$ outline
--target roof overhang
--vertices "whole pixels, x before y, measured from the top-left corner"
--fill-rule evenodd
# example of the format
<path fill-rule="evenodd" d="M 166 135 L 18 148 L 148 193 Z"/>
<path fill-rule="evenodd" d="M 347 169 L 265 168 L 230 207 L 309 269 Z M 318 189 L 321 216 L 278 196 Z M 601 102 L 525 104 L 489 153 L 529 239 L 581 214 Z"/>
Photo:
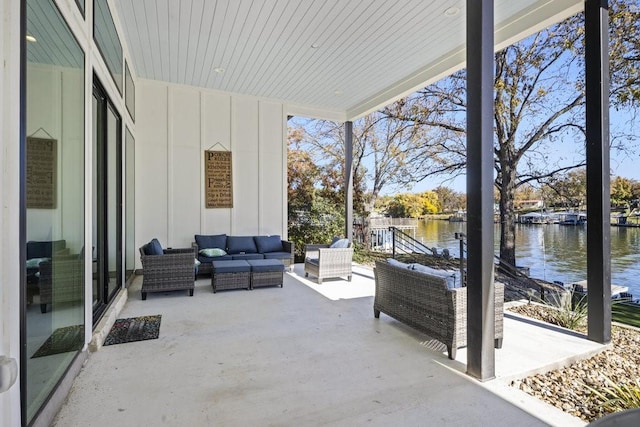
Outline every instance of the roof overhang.
<path fill-rule="evenodd" d="M 465 63 L 465 2 L 460 0 L 434 1 L 412 0 L 357 2 L 349 0 L 328 0 L 324 2 L 268 0 L 258 2 L 223 0 L 215 2 L 203 0 L 113 0 L 135 72 L 139 77 L 274 100 L 286 104 L 288 114 L 340 121 L 355 120 L 464 67 Z M 583 9 L 583 0 L 495 0 L 495 38 L 497 51 Z"/>

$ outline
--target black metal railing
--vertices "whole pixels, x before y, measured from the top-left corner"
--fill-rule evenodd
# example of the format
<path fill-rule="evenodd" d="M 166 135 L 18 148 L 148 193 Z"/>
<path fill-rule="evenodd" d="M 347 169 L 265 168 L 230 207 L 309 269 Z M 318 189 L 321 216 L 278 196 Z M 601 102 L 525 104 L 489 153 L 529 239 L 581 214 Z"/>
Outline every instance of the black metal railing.
<path fill-rule="evenodd" d="M 388 230 L 392 233 L 391 240 L 392 246 L 391 248 L 393 257 L 395 258 L 397 254 L 429 254 L 449 258 L 449 253 L 448 249 L 443 249 L 439 251 L 438 248 L 428 246 L 412 237 L 395 227 L 391 226 Z"/>
<path fill-rule="evenodd" d="M 540 293 L 541 300 L 545 301 L 545 287 L 527 275 L 519 268 L 500 259 L 500 257 L 494 254 L 495 264 L 496 270 L 505 275 L 514 279 L 516 279 L 525 287 L 536 290 Z M 455 239 L 460 241 L 459 252 L 460 250 L 459 265 L 461 277 L 465 278 L 466 276 L 465 259 L 467 252 L 466 234 L 462 233 L 455 233 Z M 516 288 L 512 290 L 525 298 L 530 296 L 526 292 Z"/>
<path fill-rule="evenodd" d="M 442 256 L 449 259 L 449 250 L 443 249 L 439 252 L 437 248 L 431 248 L 400 230 L 392 226 L 388 229 L 391 234 L 391 251 L 394 258 L 398 255 L 409 255 L 418 254 Z M 521 285 L 539 292 L 541 300 L 545 300 L 545 287 L 524 273 L 519 268 L 503 261 L 496 255 L 494 254 L 496 270 L 505 275 L 518 280 Z M 465 233 L 455 233 L 455 239 L 459 241 L 459 254 L 460 252 L 458 267 L 460 271 L 462 283 L 466 283 L 466 271 L 467 245 Z M 525 298 L 529 296 L 525 291 L 516 288 L 512 290 Z"/>

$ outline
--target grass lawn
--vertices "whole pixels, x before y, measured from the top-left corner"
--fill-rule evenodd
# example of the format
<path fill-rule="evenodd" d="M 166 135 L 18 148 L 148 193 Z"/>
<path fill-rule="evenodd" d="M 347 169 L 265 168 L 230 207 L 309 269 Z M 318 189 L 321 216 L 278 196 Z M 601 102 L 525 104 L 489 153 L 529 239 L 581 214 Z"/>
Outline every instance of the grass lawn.
<path fill-rule="evenodd" d="M 637 327 L 640 327 L 640 306 L 635 304 L 615 303 L 615 301 L 612 305 L 612 320 L 629 325 Z"/>

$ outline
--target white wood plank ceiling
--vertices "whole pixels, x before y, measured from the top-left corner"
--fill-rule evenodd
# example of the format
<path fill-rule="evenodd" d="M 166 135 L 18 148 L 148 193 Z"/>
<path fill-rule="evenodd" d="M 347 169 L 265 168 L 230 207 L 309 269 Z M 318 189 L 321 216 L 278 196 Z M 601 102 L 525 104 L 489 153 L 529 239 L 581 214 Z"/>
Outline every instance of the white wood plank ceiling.
<path fill-rule="evenodd" d="M 139 77 L 283 101 L 290 105 L 315 111 L 329 118 L 354 119 L 462 67 L 464 62 L 465 0 L 323 0 L 113 0 L 136 73 Z M 583 0 L 496 0 L 496 43 L 503 46 L 579 11 Z"/>

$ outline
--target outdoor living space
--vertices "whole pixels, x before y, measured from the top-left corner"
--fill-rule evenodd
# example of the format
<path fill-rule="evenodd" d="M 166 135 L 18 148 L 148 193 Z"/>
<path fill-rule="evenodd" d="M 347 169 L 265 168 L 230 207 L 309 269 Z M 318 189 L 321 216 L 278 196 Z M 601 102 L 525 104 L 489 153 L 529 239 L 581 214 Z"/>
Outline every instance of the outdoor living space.
<path fill-rule="evenodd" d="M 456 360 L 448 360 L 445 347 L 384 314 L 377 320 L 373 314 L 374 281 L 372 268 L 354 264 L 352 281 L 328 279 L 319 284 L 312 278 L 304 279 L 303 264 L 296 264 L 291 272 L 284 273 L 284 286 L 212 293 L 210 278 L 197 279 L 193 298 L 181 292 L 156 293 L 142 302 L 140 294 L 141 276 L 129 287 L 129 299 L 119 318 L 161 314 L 160 338 L 105 347 L 91 355 L 73 385 L 70 395 L 53 424 L 57 426 L 166 425 L 471 425 L 548 425 L 569 426 L 585 423 L 510 386 L 511 380 L 582 357 L 588 357 L 604 347 L 570 332 L 505 312 L 503 347 L 496 351 L 496 379 L 480 382 L 466 374 L 466 349 L 458 349 Z"/>

